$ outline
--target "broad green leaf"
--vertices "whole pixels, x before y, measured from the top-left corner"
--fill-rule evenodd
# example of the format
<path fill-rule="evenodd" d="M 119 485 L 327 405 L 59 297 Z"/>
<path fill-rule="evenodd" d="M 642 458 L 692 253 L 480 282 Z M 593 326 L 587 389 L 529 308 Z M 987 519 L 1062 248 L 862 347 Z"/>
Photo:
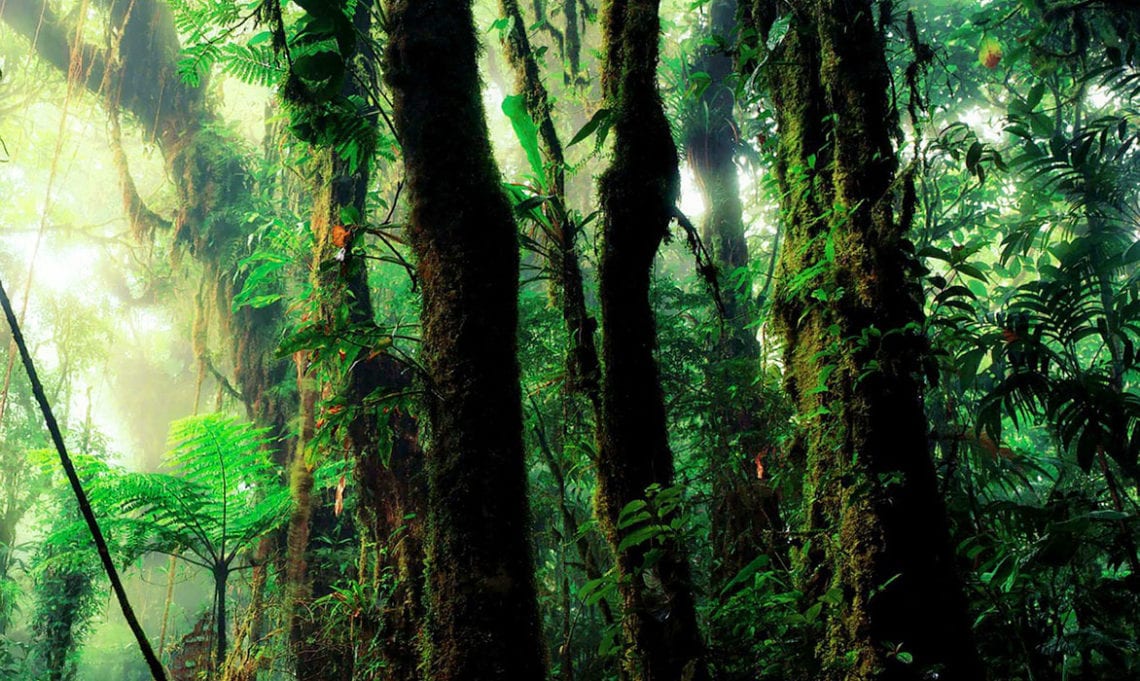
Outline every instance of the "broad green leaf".
<path fill-rule="evenodd" d="M 656 537 L 662 533 L 662 528 L 657 525 L 649 525 L 633 531 L 623 538 L 617 549 L 619 553 L 628 549 L 639 545 Z"/>
<path fill-rule="evenodd" d="M 530 167 L 539 183 L 545 188 L 545 178 L 542 158 L 540 153 L 538 141 L 538 130 L 526 107 L 525 98 L 521 95 L 509 95 L 502 101 L 502 111 L 510 120 L 515 134 L 527 157 Z"/>

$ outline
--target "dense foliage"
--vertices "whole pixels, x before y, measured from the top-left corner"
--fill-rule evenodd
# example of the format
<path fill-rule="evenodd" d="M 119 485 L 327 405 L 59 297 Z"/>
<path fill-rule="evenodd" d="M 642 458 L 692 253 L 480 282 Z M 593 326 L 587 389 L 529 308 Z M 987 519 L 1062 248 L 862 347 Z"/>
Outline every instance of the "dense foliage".
<path fill-rule="evenodd" d="M 86 489 L 140 618 L 171 679 L 323 679 L 796 680 L 1124 681 L 1140 675 L 1140 9 L 1127 0 L 930 0 L 466 1 L 0 0 L 0 268 Z M 7 334 L 0 335 L 0 676 L 6 679 L 142 679 L 149 673 L 113 608 L 106 608 L 107 582 Z"/>

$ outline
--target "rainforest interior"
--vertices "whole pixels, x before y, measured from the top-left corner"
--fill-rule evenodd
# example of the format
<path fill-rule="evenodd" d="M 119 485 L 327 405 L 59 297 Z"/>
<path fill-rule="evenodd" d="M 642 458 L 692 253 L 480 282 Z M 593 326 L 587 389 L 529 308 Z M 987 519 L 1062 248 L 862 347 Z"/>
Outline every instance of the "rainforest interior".
<path fill-rule="evenodd" d="M 1127 0 L 0 0 L 0 276 L 6 320 L 0 340 L 0 678 L 16 681 L 368 681 L 1136 681 L 1140 666 L 1140 5 Z"/>

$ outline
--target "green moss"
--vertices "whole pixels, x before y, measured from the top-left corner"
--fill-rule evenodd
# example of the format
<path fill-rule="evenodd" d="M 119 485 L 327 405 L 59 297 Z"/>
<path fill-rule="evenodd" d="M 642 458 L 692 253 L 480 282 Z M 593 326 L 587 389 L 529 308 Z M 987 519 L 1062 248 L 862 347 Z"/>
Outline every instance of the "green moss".
<path fill-rule="evenodd" d="M 426 454 L 428 500 L 425 514 L 430 525 L 429 619 L 426 634 L 429 650 L 428 676 L 443 681 L 543 677 L 545 672 L 530 547 L 516 343 L 518 268 L 517 234 L 490 150 L 476 63 L 477 44 L 469 2 L 435 3 L 397 0 L 388 3 L 388 38 L 384 75 L 393 92 L 393 118 L 401 140 L 411 205 L 409 232 L 423 294 L 422 323 L 423 359 L 428 379 L 428 410 L 432 439 Z"/>
<path fill-rule="evenodd" d="M 867 58 L 867 45 L 882 49 L 866 3 L 814 0 L 782 41 L 768 73 L 780 131 L 779 171 L 784 195 L 785 239 L 777 272 L 775 313 L 786 342 L 787 385 L 802 419 L 794 450 L 804 458 L 807 526 L 817 539 L 799 561 L 802 583 L 810 602 L 831 589 L 844 594 L 844 605 L 827 609 L 824 636 L 818 646 L 821 679 L 851 681 L 920 678 L 926 668 L 940 667 L 953 678 L 979 678 L 960 590 L 953 573 L 945 521 L 927 449 L 921 387 L 915 376 L 923 343 L 903 328 L 921 323 L 921 309 L 914 298 L 906 256 L 900 248 L 902 230 L 892 214 L 895 159 L 891 148 L 892 118 L 888 108 L 885 60 Z M 900 648 L 914 655 L 915 664 L 905 666 L 893 653 Z"/>

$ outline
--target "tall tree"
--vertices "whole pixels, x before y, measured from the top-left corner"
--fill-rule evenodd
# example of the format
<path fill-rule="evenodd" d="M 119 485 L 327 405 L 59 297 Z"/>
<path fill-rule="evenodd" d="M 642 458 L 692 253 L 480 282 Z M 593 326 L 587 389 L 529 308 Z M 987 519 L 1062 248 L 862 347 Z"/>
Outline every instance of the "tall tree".
<path fill-rule="evenodd" d="M 564 411 L 569 414 L 581 414 L 581 397 L 589 402 L 593 423 L 584 424 L 595 436 L 601 420 L 600 361 L 595 340 L 596 320 L 588 311 L 577 243 L 581 231 L 577 217 L 568 208 L 566 190 L 566 162 L 563 145 L 555 127 L 552 100 L 542 78 L 537 57 L 528 35 L 527 25 L 517 0 L 499 0 L 500 12 L 511 24 L 503 42 L 506 57 L 515 74 L 515 88 L 523 102 L 526 114 L 535 122 L 537 143 L 543 154 L 547 198 L 543 206 L 543 219 L 537 219 L 549 244 L 545 250 L 546 268 L 550 275 L 551 293 L 560 309 L 567 340 L 563 381 Z M 572 537 L 587 581 L 602 580 L 606 558 L 601 557 L 590 532 L 585 531 L 567 495 L 566 476 L 556 450 L 540 434 L 540 449 L 557 484 L 563 537 Z M 559 646 L 562 659 L 559 668 L 564 679 L 573 678 L 572 660 L 574 652 L 570 645 Z M 612 626 L 615 619 L 609 601 L 603 598 L 598 601 L 599 612 L 605 625 Z M 566 597 L 563 618 L 566 640 L 570 639 L 573 615 Z M 568 47 L 573 27 L 578 41 L 575 24 L 568 18 L 566 36 Z M 564 7 L 568 17 L 577 0 L 567 0 Z M 577 69 L 577 54 L 571 59 L 568 53 L 568 68 Z M 565 436 L 576 423 L 567 418 Z M 564 595 L 569 593 L 569 582 L 564 582 Z"/>
<path fill-rule="evenodd" d="M 658 40 L 660 31 L 657 0 L 612 0 L 604 6 L 605 54 L 603 85 L 609 107 L 614 111 L 614 150 L 612 163 L 600 179 L 599 192 L 605 216 L 600 272 L 603 374 L 597 498 L 600 521 L 616 555 L 628 650 L 625 664 L 631 680 L 666 681 L 708 678 L 704 646 L 698 629 L 687 554 L 676 533 L 664 532 L 652 539 L 631 540 L 629 520 L 621 515 L 632 504 L 645 503 L 652 489 L 667 489 L 673 485 L 673 460 L 667 437 L 664 403 L 655 356 L 656 328 L 649 297 L 651 267 L 674 214 L 679 185 L 677 152 L 657 87 Z"/>
<path fill-rule="evenodd" d="M 890 78 L 884 53 L 884 27 L 876 25 L 870 0 L 812 0 L 791 6 L 788 29 L 767 61 L 767 75 L 780 133 L 778 164 L 786 237 L 779 261 L 775 313 L 785 338 L 786 384 L 800 417 L 794 454 L 804 460 L 807 533 L 803 561 L 805 588 L 810 597 L 838 594 L 840 603 L 826 615 L 826 633 L 816 648 L 822 669 L 811 678 L 852 681 L 985 678 L 976 656 L 927 439 L 922 373 L 926 344 L 913 247 L 905 237 L 913 210 L 913 190 L 908 173 L 900 174 L 892 140 L 897 115 L 888 98 Z M 751 13 L 765 35 L 776 3 L 757 2 Z"/>
<path fill-rule="evenodd" d="M 510 30 L 505 37 L 504 46 L 507 58 L 515 73 L 515 87 L 522 99 L 526 110 L 537 126 L 537 141 L 545 157 L 546 169 L 545 178 L 550 195 L 546 215 L 550 224 L 548 235 L 554 246 L 547 260 L 555 294 L 559 299 L 564 324 L 569 340 L 569 351 L 567 355 L 565 385 L 569 392 L 580 394 L 588 399 L 597 418 L 601 400 L 599 391 L 600 367 L 594 336 L 597 321 L 589 315 L 577 247 L 580 227 L 566 206 L 566 164 L 563 145 L 555 128 L 550 97 L 541 77 L 538 62 L 527 34 L 527 24 L 516 0 L 500 0 L 501 14 L 510 21 Z M 575 3 L 568 0 L 565 5 L 570 8 Z"/>
<path fill-rule="evenodd" d="M 358 518 L 363 541 L 373 547 L 374 555 L 394 577 L 394 592 L 385 595 L 378 621 L 366 621 L 360 631 L 362 649 L 376 652 L 390 679 L 409 680 L 418 677 L 418 632 L 422 618 L 423 543 L 422 500 L 422 458 L 415 419 L 400 409 L 380 411 L 375 397 L 410 388 L 408 372 L 385 349 L 391 341 L 376 324 L 362 242 L 369 228 L 367 196 L 372 171 L 369 159 L 354 159 L 338 151 L 346 146 L 345 130 L 327 129 L 320 136 L 334 143 L 316 152 L 311 230 L 315 241 L 310 271 L 316 306 L 313 322 L 331 343 L 319 351 L 301 352 L 302 412 L 311 434 L 317 415 L 317 392 L 328 397 L 320 418 L 336 431 L 355 464 Z M 350 674 L 354 663 L 320 639 L 320 612 L 309 611 L 299 600 L 320 595 L 312 578 L 305 575 L 305 547 L 291 547 L 293 571 L 301 583 L 294 585 L 298 597 L 291 606 L 298 678 L 332 678 L 335 669 Z M 338 100 L 342 104 L 363 100 L 367 90 L 378 87 L 374 80 L 380 61 L 369 40 L 358 39 L 348 57 Z M 298 543 L 307 538 L 307 526 L 334 522 L 327 504 L 323 513 L 306 511 L 294 524 Z M 369 36 L 373 3 L 357 3 L 349 27 L 358 36 Z M 298 119 L 328 103 L 319 98 L 314 101 L 285 90 Z M 312 489 L 312 469 L 299 453 L 294 468 L 294 490 Z M 368 130 L 375 130 L 378 115 L 363 113 Z M 343 12 L 335 3 L 320 11 Z M 332 456 L 326 451 L 313 458 L 326 460 Z M 363 640 L 382 635 L 382 642 Z M 366 582 L 366 575 L 357 574 L 357 581 Z"/>
<path fill-rule="evenodd" d="M 427 674 L 437 680 L 541 679 L 546 670 L 533 574 L 517 356 L 518 245 L 514 222 L 491 153 L 477 70 L 477 45 L 471 6 L 467 0 L 432 2 L 389 0 L 385 77 L 393 92 L 393 118 L 402 149 L 412 208 L 408 228 L 422 288 L 422 336 L 431 441 L 426 451 L 428 548 L 431 570 L 428 583 Z"/>
<path fill-rule="evenodd" d="M 771 544 L 770 532 L 780 526 L 780 513 L 774 489 L 766 481 L 753 474 L 751 463 L 772 444 L 765 439 L 763 413 L 772 406 L 763 404 L 759 393 L 760 351 L 756 336 L 760 316 L 752 299 L 752 278 L 738 274 L 750 265 L 736 160 L 740 134 L 734 117 L 734 66 L 731 50 L 736 41 L 736 0 L 715 0 L 709 4 L 702 44 L 692 66 L 693 71 L 706 74 L 709 80 L 683 114 L 683 138 L 686 157 L 706 209 L 699 228 L 702 241 L 709 247 L 717 269 L 724 319 L 708 374 L 717 401 L 713 406 L 714 441 L 709 464 L 714 493 L 710 520 L 713 558 L 713 584 L 718 590 Z"/>

